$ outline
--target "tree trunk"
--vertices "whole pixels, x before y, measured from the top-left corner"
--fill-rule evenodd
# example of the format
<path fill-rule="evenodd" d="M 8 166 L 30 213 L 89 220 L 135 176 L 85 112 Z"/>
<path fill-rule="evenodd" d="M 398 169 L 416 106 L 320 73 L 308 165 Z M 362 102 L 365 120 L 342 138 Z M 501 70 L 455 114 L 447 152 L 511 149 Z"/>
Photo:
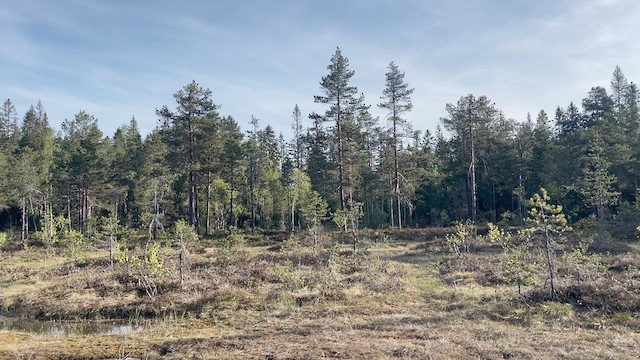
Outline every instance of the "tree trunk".
<path fill-rule="evenodd" d="M 33 230 L 35 232 L 39 232 L 38 223 L 35 216 L 32 216 L 32 220 Z M 29 200 L 29 213 L 31 214 L 35 214 L 34 208 L 33 206 L 33 202 L 30 198 Z M 27 229 L 27 236 L 28 234 L 28 227 Z M 26 217 L 29 218 L 29 216 Z"/>
<path fill-rule="evenodd" d="M 179 269 L 180 283 L 182 287 L 184 284 L 184 271 L 185 267 L 184 260 L 184 245 L 181 238 L 181 240 L 179 252 Z"/>
<path fill-rule="evenodd" d="M 154 184 L 154 197 L 153 201 L 154 211 L 154 215 L 152 221 L 151 228 L 152 226 L 152 237 L 154 241 L 157 240 L 158 234 L 159 209 L 158 194 L 158 182 L 157 178 Z"/>
<path fill-rule="evenodd" d="M 338 139 L 338 155 L 339 177 L 339 189 L 340 209 L 343 210 L 346 208 L 345 196 L 344 191 L 344 153 L 342 131 L 341 109 L 340 98 L 339 95 L 337 101 L 338 115 L 337 113 L 336 127 Z"/>
<path fill-rule="evenodd" d="M 295 231 L 295 199 L 292 195 L 290 186 L 288 186 L 287 191 L 288 203 L 290 211 L 290 231 L 293 232 Z"/>
<path fill-rule="evenodd" d="M 211 172 L 207 172 L 207 186 L 206 207 L 206 223 L 205 234 L 209 235 L 210 233 L 211 228 L 210 223 L 210 209 L 211 187 Z"/>
<path fill-rule="evenodd" d="M 24 246 L 26 246 L 26 243 L 28 239 L 28 221 L 27 210 L 26 199 L 25 197 L 21 197 L 20 203 L 21 207 L 21 241 Z"/>
<path fill-rule="evenodd" d="M 115 253 L 115 240 L 114 236 L 117 230 L 118 214 L 118 203 L 116 200 L 115 207 L 115 211 L 111 221 L 110 227 L 109 242 L 109 256 L 110 268 L 114 269 L 113 268 Z"/>
<path fill-rule="evenodd" d="M 234 228 L 236 225 L 235 217 L 234 212 L 234 197 L 235 183 L 233 180 L 233 174 L 232 176 L 232 180 L 230 184 L 230 217 L 229 221 L 230 227 Z M 232 174 L 233 172 L 233 167 L 232 169 Z"/>
<path fill-rule="evenodd" d="M 71 195 L 70 191 L 68 191 L 67 200 L 67 213 L 68 231 L 71 231 L 72 224 L 71 215 Z"/>
<path fill-rule="evenodd" d="M 189 174 L 189 199 L 188 210 L 189 224 L 195 228 L 197 228 L 196 209 L 196 196 L 195 175 L 195 171 L 190 169 Z"/>
<path fill-rule="evenodd" d="M 543 208 L 542 211 L 542 215 L 544 223 L 545 248 L 547 264 L 549 274 L 550 288 L 550 297 L 554 298 L 556 294 L 555 283 L 555 275 L 553 254 L 553 250 L 551 247 L 551 240 L 549 235 L 547 222 L 546 215 Z"/>
<path fill-rule="evenodd" d="M 255 165 L 256 167 L 255 161 L 254 154 L 252 154 L 250 160 L 250 195 L 251 217 L 251 225 L 252 233 L 256 232 L 255 231 L 256 223 L 256 214 L 255 193 L 255 171 L 256 173 Z"/>
<path fill-rule="evenodd" d="M 397 116 L 397 111 L 394 99 L 393 110 L 393 134 L 394 168 L 394 193 L 396 194 L 397 206 L 397 220 L 398 228 L 401 229 L 402 227 L 401 206 L 399 176 L 398 155 L 398 151 Z"/>
<path fill-rule="evenodd" d="M 471 163 L 469 171 L 471 192 L 471 222 L 475 225 L 477 221 L 477 195 L 476 174 L 476 167 L 475 150 L 475 146 L 473 138 L 473 135 L 471 135 Z"/>
<path fill-rule="evenodd" d="M 392 197 L 390 198 L 389 199 L 389 203 L 390 227 L 394 227 L 394 222 L 395 218 L 394 211 L 394 202 Z"/>

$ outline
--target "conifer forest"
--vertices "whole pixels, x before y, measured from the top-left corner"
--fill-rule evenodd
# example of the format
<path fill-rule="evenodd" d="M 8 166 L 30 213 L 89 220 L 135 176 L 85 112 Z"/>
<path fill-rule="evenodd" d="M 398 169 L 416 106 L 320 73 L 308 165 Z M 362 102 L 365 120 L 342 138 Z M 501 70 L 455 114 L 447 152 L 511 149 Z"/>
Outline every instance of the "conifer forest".
<path fill-rule="evenodd" d="M 510 119 L 487 94 L 460 94 L 458 101 L 441 105 L 447 111 L 434 130 L 419 129 L 405 119 L 412 109 L 412 76 L 392 61 L 378 79 L 385 89 L 381 94 L 361 94 L 349 58 L 338 48 L 326 58 L 329 62 L 315 94 L 307 94 L 323 111 L 311 112 L 291 103 L 290 132 L 281 134 L 257 115 L 240 120 L 222 112 L 215 91 L 195 80 L 178 89 L 168 89 L 175 102 L 156 106 L 157 127 L 142 135 L 134 116 L 111 134 L 105 134 L 90 109 L 83 109 L 53 129 L 45 105 L 36 99 L 29 109 L 17 109 L 9 97 L 0 108 L 0 358 L 146 358 L 422 358 L 637 358 L 640 354 L 640 245 L 640 92 L 614 63 L 610 84 L 594 84 L 579 102 L 558 105 L 552 112 L 534 109 L 525 119 Z M 48 331 L 31 331 L 27 324 L 38 324 Z M 120 330 L 90 330 L 107 324 Z M 373 116 L 372 107 L 387 115 Z"/>
<path fill-rule="evenodd" d="M 201 235 L 234 228 L 246 231 L 292 231 L 306 229 L 312 223 L 310 209 L 321 209 L 322 224 L 333 229 L 332 218 L 353 212 L 360 228 L 376 229 L 445 226 L 462 221 L 521 224 L 526 214 L 526 200 L 543 187 L 572 223 L 604 222 L 615 237 L 627 236 L 634 231 L 623 226 L 630 219 L 637 219 L 636 194 L 640 169 L 638 165 L 640 116 L 638 108 L 638 89 L 616 66 L 610 83 L 592 87 L 581 102 L 559 105 L 551 115 L 542 110 L 520 120 L 508 119 L 486 94 L 463 94 L 456 103 L 443 104 L 447 112 L 435 132 L 414 129 L 402 116 L 412 109 L 410 80 L 393 61 L 381 78 L 386 87 L 383 93 L 369 95 L 380 102 L 371 105 L 355 86 L 348 58 L 338 49 L 332 56 L 314 101 L 327 107 L 325 112 L 308 114 L 293 103 L 291 107 L 291 138 L 286 138 L 254 116 L 249 129 L 241 129 L 233 115 L 221 115 L 211 90 L 195 81 L 172 93 L 176 103 L 157 106 L 158 127 L 143 138 L 133 117 L 113 134 L 104 134 L 89 109 L 78 112 L 57 130 L 50 127 L 45 106 L 39 102 L 20 115 L 9 98 L 2 105 L 0 134 L 2 138 L 0 220 L 1 229 L 19 232 L 21 240 L 51 238 L 52 224 L 63 222 L 65 228 L 92 240 L 110 221 L 134 230 L 169 228 L 182 219 Z M 370 106 L 377 106 L 389 113 L 384 119 L 371 116 Z"/>

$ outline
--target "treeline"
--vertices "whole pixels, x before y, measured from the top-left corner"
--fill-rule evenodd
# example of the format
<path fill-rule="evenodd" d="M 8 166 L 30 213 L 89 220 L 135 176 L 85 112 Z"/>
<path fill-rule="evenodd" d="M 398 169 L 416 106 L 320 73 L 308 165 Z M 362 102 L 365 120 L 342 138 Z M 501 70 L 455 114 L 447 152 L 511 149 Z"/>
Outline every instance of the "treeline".
<path fill-rule="evenodd" d="M 0 123 L 0 228 L 18 230 L 23 241 L 34 233 L 50 238 L 61 227 L 89 236 L 112 223 L 147 231 L 152 236 L 183 218 L 201 234 L 232 228 L 275 230 L 304 229 L 330 223 L 329 218 L 340 228 L 417 227 L 447 225 L 460 220 L 520 223 L 526 216 L 526 200 L 544 187 L 573 223 L 578 222 L 621 230 L 634 227 L 640 217 L 637 196 L 640 162 L 638 90 L 616 66 L 609 90 L 599 86 L 592 88 L 579 106 L 572 103 L 550 115 L 543 111 L 523 121 L 509 120 L 487 96 L 466 95 L 446 107 L 447 114 L 435 133 L 414 131 L 403 116 L 412 109 L 411 97 L 413 90 L 404 79 L 405 75 L 393 62 L 389 65 L 378 106 L 388 114 L 383 119 L 373 116 L 366 99 L 352 83 L 354 73 L 347 58 L 337 49 L 320 84 L 320 94 L 314 98 L 326 111 L 305 116 L 297 104 L 292 111 L 292 139 L 287 139 L 253 117 L 250 129 L 243 131 L 234 117 L 221 115 L 210 91 L 194 81 L 174 93 L 175 103 L 156 109 L 160 124 L 143 139 L 134 117 L 109 137 L 103 134 L 93 116 L 83 110 L 63 123 L 59 133 L 52 130 L 42 103 L 33 106 L 20 118 L 10 99 L 2 105 Z"/>

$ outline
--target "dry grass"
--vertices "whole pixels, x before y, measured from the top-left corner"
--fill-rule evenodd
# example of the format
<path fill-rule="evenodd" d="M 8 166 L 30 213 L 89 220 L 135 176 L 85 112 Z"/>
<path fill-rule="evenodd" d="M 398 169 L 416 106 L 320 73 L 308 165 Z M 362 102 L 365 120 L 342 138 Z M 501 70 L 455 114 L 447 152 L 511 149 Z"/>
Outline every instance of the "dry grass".
<path fill-rule="evenodd" d="M 88 321 L 104 318 L 136 319 L 146 317 L 154 319 L 153 324 L 140 332 L 123 335 L 80 335 L 58 336 L 0 331 L 0 359 L 15 359 L 317 359 L 329 358 L 370 359 L 635 359 L 640 357 L 640 324 L 637 313 L 640 256 L 635 252 L 604 257 L 599 272 L 590 274 L 589 280 L 578 284 L 569 270 L 561 279 L 561 295 L 579 287 L 582 301 L 589 301 L 589 306 L 578 306 L 575 297 L 547 300 L 542 294 L 544 284 L 539 282 L 529 287 L 524 297 L 519 296 L 515 287 L 504 278 L 504 270 L 500 255 L 490 248 L 458 258 L 447 253 L 445 245 L 435 237 L 446 230 L 402 233 L 402 240 L 371 243 L 368 252 L 360 251 L 354 257 L 347 244 L 337 249 L 324 248 L 315 256 L 305 243 L 281 247 L 257 241 L 233 254 L 222 256 L 212 242 L 189 258 L 190 267 L 185 286 L 180 287 L 175 271 L 157 279 L 158 294 L 151 297 L 141 290 L 135 275 L 121 268 L 109 269 L 105 253 L 95 253 L 77 265 L 62 257 L 57 258 L 55 266 L 44 267 L 37 253 L 21 251 L 0 255 L 0 313 L 42 319 L 70 319 Z M 170 250 L 162 258 L 169 269 L 175 264 Z M 408 241 L 408 236 L 419 236 L 424 240 Z"/>

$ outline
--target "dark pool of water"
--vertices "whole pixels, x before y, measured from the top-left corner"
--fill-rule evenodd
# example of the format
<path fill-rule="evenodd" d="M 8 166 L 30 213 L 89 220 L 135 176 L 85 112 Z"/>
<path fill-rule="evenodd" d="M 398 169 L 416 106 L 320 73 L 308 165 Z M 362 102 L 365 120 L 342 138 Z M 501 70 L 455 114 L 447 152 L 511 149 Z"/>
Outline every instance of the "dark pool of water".
<path fill-rule="evenodd" d="M 81 322 L 59 321 L 43 321 L 6 317 L 0 317 L 0 330 L 4 330 L 56 336 L 62 337 L 74 335 L 119 335 L 138 332 L 148 327 L 148 323 L 120 321 L 85 321 Z"/>

